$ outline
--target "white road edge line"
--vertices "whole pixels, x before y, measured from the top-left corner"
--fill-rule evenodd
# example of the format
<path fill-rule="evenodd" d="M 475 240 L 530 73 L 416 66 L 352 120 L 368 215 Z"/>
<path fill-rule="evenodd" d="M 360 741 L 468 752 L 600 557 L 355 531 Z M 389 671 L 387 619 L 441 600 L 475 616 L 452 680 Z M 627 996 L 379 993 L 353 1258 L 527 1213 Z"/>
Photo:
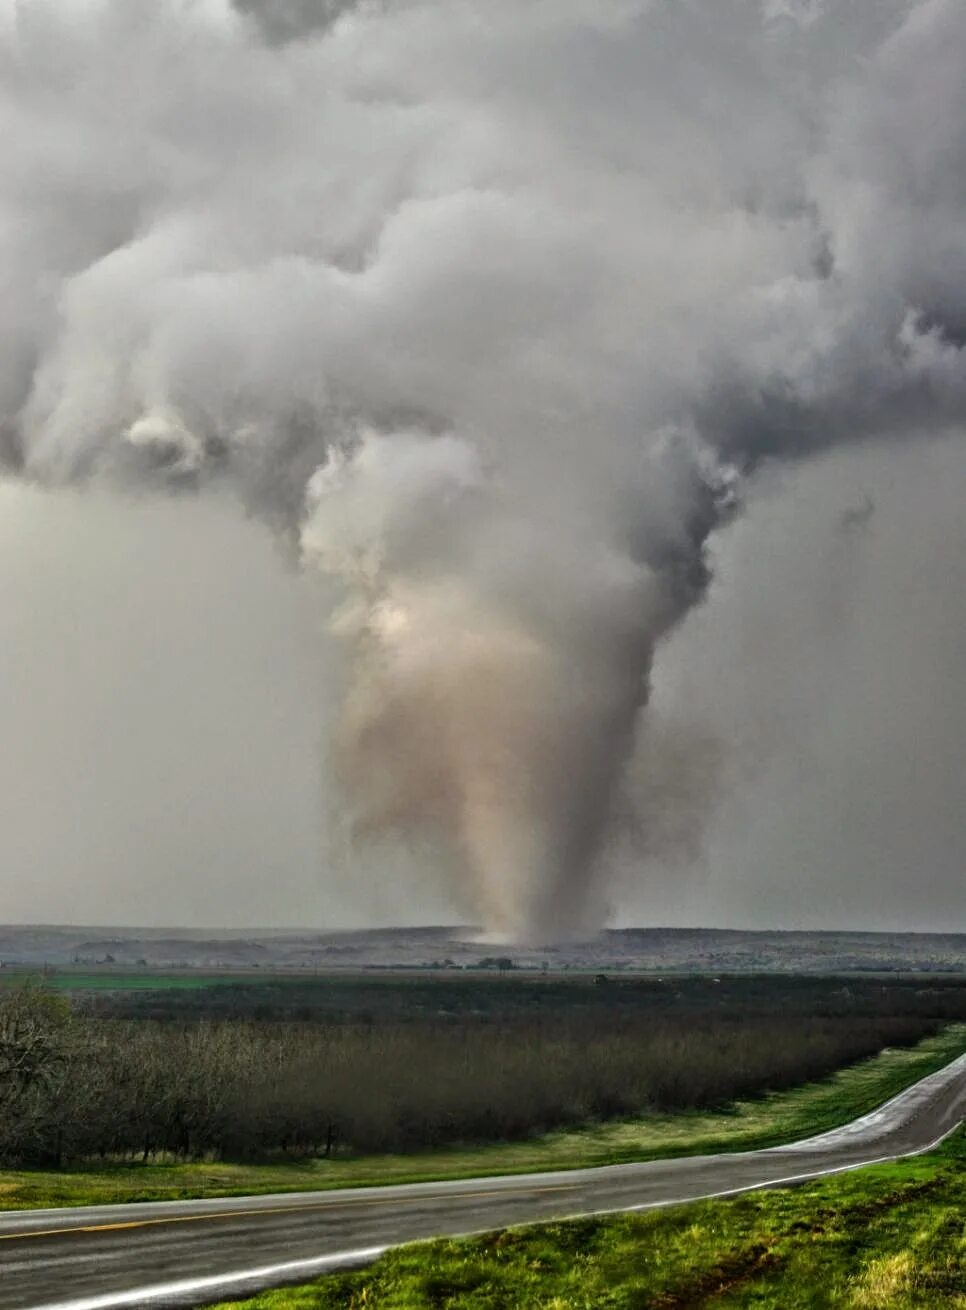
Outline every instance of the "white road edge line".
<path fill-rule="evenodd" d="M 367 1264 L 385 1252 L 388 1247 L 374 1246 L 322 1256 L 206 1277 L 194 1278 L 48 1304 L 35 1308 L 35 1310 L 112 1310 L 116 1308 L 134 1306 L 148 1306 L 154 1301 L 206 1291 L 218 1292 L 236 1285 L 303 1274 L 309 1276 L 342 1267 Z"/>
<path fill-rule="evenodd" d="M 686 1203 L 690 1201 L 721 1199 L 756 1190 L 763 1190 L 813 1180 L 884 1163 L 890 1163 L 928 1153 L 936 1148 L 960 1127 L 961 1121 L 955 1124 L 930 1143 L 912 1150 L 836 1166 L 829 1168 L 746 1185 L 675 1201 L 648 1202 L 612 1210 L 595 1211 L 585 1217 L 623 1212 L 634 1212 Z"/>
<path fill-rule="evenodd" d="M 226 1274 L 153 1285 L 120 1292 L 42 1305 L 33 1310 L 121 1310 L 125 1307 L 149 1306 L 151 1302 L 206 1291 L 219 1292 L 241 1284 L 261 1282 L 266 1288 L 280 1278 L 287 1281 L 290 1275 L 312 1275 L 347 1266 L 368 1264 L 389 1250 L 391 1246 L 375 1246 L 313 1258 L 231 1272 Z M 914 1150 L 771 1180 L 764 1180 L 713 1193 L 620 1206 L 534 1221 L 533 1225 L 670 1207 L 704 1200 L 723 1199 L 751 1191 L 784 1186 L 925 1154 L 937 1147 L 961 1126 L 957 1122 L 930 1143 Z M 493 1231 L 489 1228 L 451 1236 L 470 1237 Z"/>

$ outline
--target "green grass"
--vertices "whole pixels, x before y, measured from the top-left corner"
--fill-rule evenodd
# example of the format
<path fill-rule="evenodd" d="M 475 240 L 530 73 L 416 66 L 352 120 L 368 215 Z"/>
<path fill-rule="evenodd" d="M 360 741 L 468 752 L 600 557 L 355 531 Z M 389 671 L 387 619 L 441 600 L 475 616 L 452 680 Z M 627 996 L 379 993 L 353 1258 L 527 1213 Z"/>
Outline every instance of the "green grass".
<path fill-rule="evenodd" d="M 955 1025 L 911 1048 L 890 1049 L 815 1083 L 745 1101 L 712 1112 L 648 1115 L 557 1132 L 523 1142 L 495 1144 L 402 1155 L 386 1155 L 254 1165 L 222 1163 L 117 1163 L 58 1171 L 0 1171 L 0 1205 L 10 1209 L 219 1196 L 368 1185 L 569 1168 L 731 1150 L 747 1150 L 791 1140 L 841 1124 L 875 1107 L 905 1086 L 935 1070 L 966 1049 L 966 1025 Z"/>
<path fill-rule="evenodd" d="M 421 1243 L 390 1252 L 365 1271 L 326 1277 L 304 1287 L 272 1292 L 218 1310 L 447 1310 L 683 1310 L 757 1307 L 761 1310 L 932 1310 L 966 1308 L 966 1135 L 962 1130 L 930 1156 L 860 1170 L 796 1189 L 761 1190 L 730 1201 L 700 1202 L 643 1215 L 626 1215 L 508 1230 L 481 1238 Z"/>
<path fill-rule="evenodd" d="M 0 988 L 21 988 L 26 982 L 41 985 L 46 989 L 70 992 L 99 991 L 147 991 L 197 989 L 229 985 L 238 981 L 237 976 L 201 974 L 195 975 L 182 975 L 166 972 L 152 973 L 148 971 L 128 972 L 116 971 L 106 968 L 98 971 L 57 970 L 42 972 L 24 970 L 4 970 L 0 975 Z"/>

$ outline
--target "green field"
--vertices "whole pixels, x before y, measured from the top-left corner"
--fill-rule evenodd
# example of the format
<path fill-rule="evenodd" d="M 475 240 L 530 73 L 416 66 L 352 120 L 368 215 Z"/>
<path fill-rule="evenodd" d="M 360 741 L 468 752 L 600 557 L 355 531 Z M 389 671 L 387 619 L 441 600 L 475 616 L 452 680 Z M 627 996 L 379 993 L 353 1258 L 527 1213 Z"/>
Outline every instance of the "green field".
<path fill-rule="evenodd" d="M 0 1172 L 0 1204 L 8 1208 L 127 1202 L 379 1184 L 567 1168 L 767 1146 L 833 1127 L 865 1112 L 966 1050 L 966 1026 L 957 1024 L 911 1048 L 890 1049 L 819 1082 L 737 1103 L 718 1111 L 681 1114 L 653 1114 L 552 1133 L 525 1141 L 417 1153 L 254 1165 L 223 1163 L 124 1163 L 57 1171 L 29 1170 Z"/>
<path fill-rule="evenodd" d="M 768 1310 L 961 1310 L 966 1306 L 966 1133 L 962 1129 L 931 1155 L 855 1171 L 796 1189 L 763 1190 L 728 1201 L 700 1202 L 643 1215 L 627 1215 L 509 1230 L 482 1238 L 415 1244 L 389 1253 L 363 1272 L 331 1275 L 301 1288 L 292 1288 L 221 1306 L 219 1310 L 393 1310 L 598 1310 L 733 1310 L 750 1307 Z"/>
<path fill-rule="evenodd" d="M 41 985 L 45 988 L 68 992 L 109 991 L 113 992 L 146 991 L 150 992 L 177 989 L 198 989 L 237 984 L 241 976 L 230 974 L 181 974 L 170 972 L 151 972 L 147 970 L 134 972 L 113 971 L 109 969 L 92 971 L 71 969 L 39 971 L 5 969 L 0 972 L 0 987 L 19 988 L 27 984 Z"/>

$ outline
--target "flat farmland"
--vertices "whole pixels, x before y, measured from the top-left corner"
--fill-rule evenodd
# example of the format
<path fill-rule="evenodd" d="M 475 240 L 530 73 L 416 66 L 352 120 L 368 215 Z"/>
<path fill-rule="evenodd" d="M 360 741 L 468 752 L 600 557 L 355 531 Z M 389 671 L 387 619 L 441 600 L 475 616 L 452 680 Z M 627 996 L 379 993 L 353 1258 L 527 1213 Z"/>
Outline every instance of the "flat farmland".
<path fill-rule="evenodd" d="M 139 972 L 104 970 L 44 970 L 7 968 L 0 971 L 0 989 L 15 990 L 26 985 L 37 985 L 60 992 L 120 992 L 143 991 L 152 992 L 189 989 L 194 990 L 228 984 L 240 980 L 240 976 L 229 976 L 170 970 L 163 970 Z"/>

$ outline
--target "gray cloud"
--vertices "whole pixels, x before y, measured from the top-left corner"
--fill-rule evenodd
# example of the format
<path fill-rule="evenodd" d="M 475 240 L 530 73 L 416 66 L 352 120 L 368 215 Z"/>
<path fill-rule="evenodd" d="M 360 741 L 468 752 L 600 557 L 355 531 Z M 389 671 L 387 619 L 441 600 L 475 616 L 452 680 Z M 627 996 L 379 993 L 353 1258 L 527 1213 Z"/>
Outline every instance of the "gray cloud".
<path fill-rule="evenodd" d="M 684 623 L 656 662 L 654 710 L 670 741 L 702 741 L 703 795 L 713 800 L 698 852 L 691 848 L 674 868 L 660 850 L 643 872 L 639 862 L 615 871 L 615 901 L 627 921 L 639 920 L 650 901 L 675 921 L 794 926 L 941 929 L 961 919 L 966 903 L 962 861 L 966 830 L 962 782 L 966 765 L 966 705 L 959 686 L 966 647 L 966 535 L 961 508 L 966 486 L 966 455 L 960 431 L 910 443 L 840 451 L 788 476 L 763 478 L 751 495 L 747 514 L 722 537 L 716 551 L 716 578 L 707 603 Z M 860 531 L 841 531 L 842 516 L 866 498 L 876 507 Z M 665 799 L 664 824 L 689 813 L 693 790 Z"/>
<path fill-rule="evenodd" d="M 901 0 L 839 14 L 827 5 L 563 0 L 296 6 L 258 4 L 37 0 L 2 35 L 0 111 L 11 147 L 0 187 L 2 449 L 12 470 L 39 482 L 231 490 L 343 590 L 335 625 L 350 656 L 337 747 L 357 830 L 441 844 L 462 902 L 508 932 L 566 932 L 597 911 L 589 880 L 610 832 L 625 765 L 650 720 L 645 708 L 655 652 L 708 587 L 707 540 L 734 512 L 740 481 L 766 459 L 796 460 L 860 438 L 920 439 L 961 421 L 966 397 L 963 113 L 966 12 L 953 0 Z"/>

